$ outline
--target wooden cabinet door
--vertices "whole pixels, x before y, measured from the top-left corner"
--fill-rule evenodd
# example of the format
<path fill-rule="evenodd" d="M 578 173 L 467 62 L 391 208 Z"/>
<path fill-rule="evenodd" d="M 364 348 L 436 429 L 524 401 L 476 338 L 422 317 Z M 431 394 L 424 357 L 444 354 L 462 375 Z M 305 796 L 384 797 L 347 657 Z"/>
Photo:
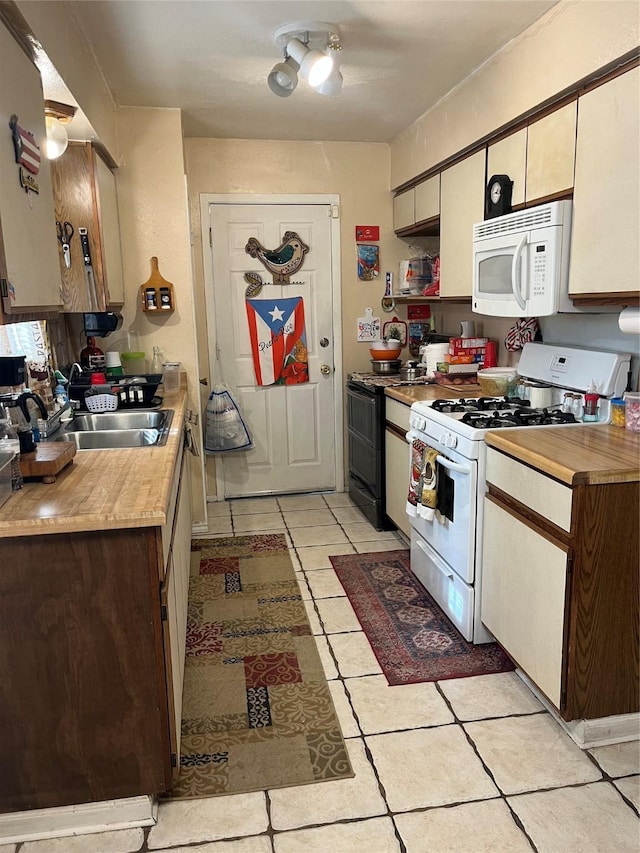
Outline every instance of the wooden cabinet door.
<path fill-rule="evenodd" d="M 640 261 L 638 243 L 640 228 L 640 112 L 640 69 L 636 68 L 579 97 L 572 235 L 569 288 L 570 295 L 639 291 Z"/>
<path fill-rule="evenodd" d="M 492 497 L 484 497 L 484 536 L 481 620 L 519 666 L 543 692 L 556 708 L 561 709 L 563 665 L 563 637 L 567 580 L 567 552 L 498 505 Z"/>
<path fill-rule="evenodd" d="M 60 309 L 60 284 L 57 259 L 57 245 L 50 165 L 44 155 L 46 134 L 43 97 L 40 74 L 2 23 L 0 23 L 0 174 L 0 268 L 2 312 L 9 320 L 12 314 L 39 314 Z M 32 133 L 40 149 L 40 170 L 34 177 L 40 192 L 26 192 L 21 185 L 9 123 L 15 113 L 20 127 Z M 24 175 L 30 174 L 22 167 Z"/>
<path fill-rule="evenodd" d="M 524 128 L 489 146 L 487 153 L 487 182 L 494 174 L 506 174 L 513 181 L 512 196 L 512 206 L 524 204 L 525 198 L 525 175 L 527 155 L 527 129 Z"/>
<path fill-rule="evenodd" d="M 441 264 L 440 297 L 470 297 L 472 293 L 472 233 L 473 225 L 483 220 L 484 214 L 485 160 L 486 153 L 483 149 L 441 173 L 440 226 L 440 260 Z"/>
<path fill-rule="evenodd" d="M 439 216 L 440 210 L 440 175 L 438 174 L 422 182 L 415 187 L 415 197 L 414 201 L 415 213 L 415 222 L 417 223 L 433 219 Z"/>
<path fill-rule="evenodd" d="M 527 137 L 526 196 L 527 203 L 567 193 L 572 189 L 574 181 L 577 111 L 577 101 L 574 101 L 529 125 Z"/>
<path fill-rule="evenodd" d="M 100 227 L 100 236 L 103 249 L 104 279 L 107 306 L 112 309 L 121 307 L 124 303 L 124 285 L 120 233 L 117 203 L 116 183 L 115 176 L 100 157 L 95 156 L 95 172 L 97 205 Z"/>
<path fill-rule="evenodd" d="M 415 194 L 413 188 L 395 197 L 393 201 L 393 212 L 394 230 L 397 231 L 407 227 L 412 226 L 415 222 Z"/>
<path fill-rule="evenodd" d="M 122 305 L 124 296 L 115 185 L 112 175 L 89 143 L 71 143 L 64 155 L 52 164 L 56 213 L 56 220 L 70 222 L 75 231 L 70 243 L 71 267 L 66 267 L 61 251 L 59 255 L 59 266 L 62 283 L 63 312 L 103 312 Z M 87 229 L 93 280 L 87 274 L 79 231 L 80 227 Z"/>

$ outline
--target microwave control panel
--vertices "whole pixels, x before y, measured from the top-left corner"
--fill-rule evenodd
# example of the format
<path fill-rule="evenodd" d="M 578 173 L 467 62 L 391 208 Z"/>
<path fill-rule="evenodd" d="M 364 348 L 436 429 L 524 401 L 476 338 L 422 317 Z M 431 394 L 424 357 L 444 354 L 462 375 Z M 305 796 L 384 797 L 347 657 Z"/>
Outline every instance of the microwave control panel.
<path fill-rule="evenodd" d="M 547 279 L 548 252 L 546 242 L 540 242 L 532 245 L 533 280 L 532 278 L 532 290 L 531 297 L 537 297 L 544 296 L 545 292 L 545 282 Z"/>

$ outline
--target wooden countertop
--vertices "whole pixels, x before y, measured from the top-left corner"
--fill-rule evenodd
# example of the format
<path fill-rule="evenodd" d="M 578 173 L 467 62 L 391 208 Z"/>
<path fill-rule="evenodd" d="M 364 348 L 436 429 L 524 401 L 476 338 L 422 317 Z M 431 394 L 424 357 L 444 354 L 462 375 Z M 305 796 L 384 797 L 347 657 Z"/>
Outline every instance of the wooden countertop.
<path fill-rule="evenodd" d="M 72 463 L 59 473 L 55 483 L 28 482 L 20 491 L 14 493 L 0 508 L 0 538 L 71 532 L 157 526 L 165 524 L 171 485 L 181 441 L 187 392 L 181 391 L 172 395 L 164 394 L 163 408 L 174 409 L 174 415 L 167 442 L 164 446 L 138 448 L 77 451 Z"/>
<path fill-rule="evenodd" d="M 477 390 L 469 389 L 465 393 L 464 389 L 450 389 L 440 385 L 434 384 L 415 384 L 417 385 L 397 386 L 392 386 L 385 388 L 385 395 L 409 406 L 416 402 L 428 401 L 439 399 L 456 399 L 467 396 L 477 396 Z"/>
<path fill-rule="evenodd" d="M 609 425 L 596 424 L 555 427 L 507 429 L 487 433 L 485 439 L 487 444 L 569 485 L 640 482 L 640 434 Z"/>

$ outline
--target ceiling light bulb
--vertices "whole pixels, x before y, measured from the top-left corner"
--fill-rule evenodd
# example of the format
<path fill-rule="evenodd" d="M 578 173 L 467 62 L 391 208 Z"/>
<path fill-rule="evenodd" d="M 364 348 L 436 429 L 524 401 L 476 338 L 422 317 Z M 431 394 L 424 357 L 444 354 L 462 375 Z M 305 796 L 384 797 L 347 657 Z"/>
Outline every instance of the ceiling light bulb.
<path fill-rule="evenodd" d="M 46 132 L 46 136 L 45 151 L 47 159 L 51 160 L 59 158 L 65 151 L 68 145 L 68 137 L 66 129 L 58 119 L 51 115 L 45 116 Z"/>
<path fill-rule="evenodd" d="M 287 45 L 286 51 L 289 56 L 293 58 L 298 65 L 301 73 L 309 83 L 314 88 L 322 84 L 330 75 L 333 69 L 333 58 L 316 49 L 310 50 L 297 38 L 292 38 Z"/>
<path fill-rule="evenodd" d="M 293 92 L 297 85 L 298 79 L 297 75 L 298 65 L 290 56 L 282 63 L 277 63 L 273 68 L 268 77 L 268 84 L 272 92 L 281 97 L 288 97 Z"/>

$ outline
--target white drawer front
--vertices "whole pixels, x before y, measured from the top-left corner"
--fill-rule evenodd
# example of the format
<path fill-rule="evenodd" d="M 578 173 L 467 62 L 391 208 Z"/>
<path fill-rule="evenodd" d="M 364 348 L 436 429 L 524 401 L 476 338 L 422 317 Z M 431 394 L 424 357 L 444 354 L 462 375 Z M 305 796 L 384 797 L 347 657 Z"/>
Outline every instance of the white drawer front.
<path fill-rule="evenodd" d="M 572 490 L 545 475 L 526 466 L 492 448 L 487 448 L 486 480 L 565 531 L 570 532 L 571 516 Z"/>
<path fill-rule="evenodd" d="M 410 427 L 409 424 L 411 407 L 388 397 L 385 397 L 385 416 L 386 420 L 392 423 L 401 429 L 408 431 Z"/>

